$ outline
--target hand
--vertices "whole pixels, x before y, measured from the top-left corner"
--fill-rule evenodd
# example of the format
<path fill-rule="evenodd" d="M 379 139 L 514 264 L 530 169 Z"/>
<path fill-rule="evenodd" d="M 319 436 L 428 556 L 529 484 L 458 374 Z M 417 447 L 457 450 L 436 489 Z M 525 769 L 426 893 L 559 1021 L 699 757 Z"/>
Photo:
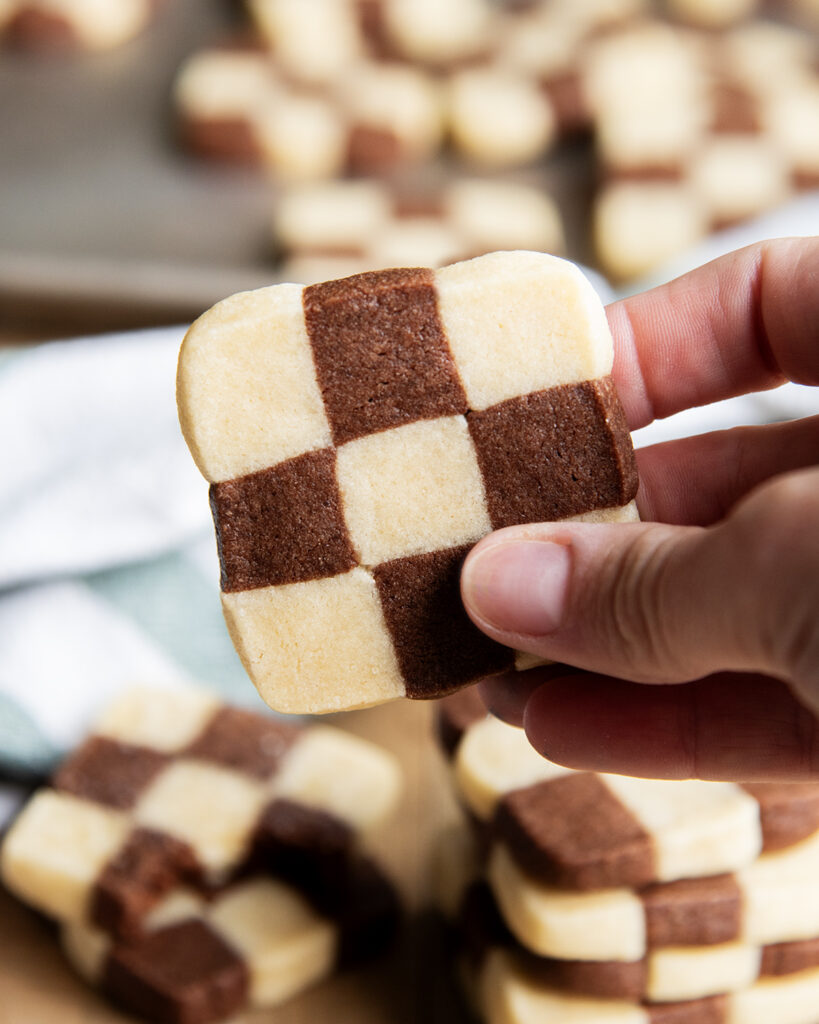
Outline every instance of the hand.
<path fill-rule="evenodd" d="M 461 579 L 466 610 L 481 629 L 499 641 L 559 663 L 482 682 L 483 698 L 497 715 L 524 727 L 533 745 L 548 758 L 575 768 L 663 778 L 819 779 L 819 415 L 787 423 L 734 429 L 648 447 L 637 452 L 641 482 L 638 503 L 644 524 L 542 524 L 504 529 L 482 540 L 468 556 Z M 612 305 L 608 311 L 615 342 L 614 376 L 631 430 L 689 407 L 793 381 L 819 385 L 819 238 L 774 241 L 735 252 L 662 287 Z"/>

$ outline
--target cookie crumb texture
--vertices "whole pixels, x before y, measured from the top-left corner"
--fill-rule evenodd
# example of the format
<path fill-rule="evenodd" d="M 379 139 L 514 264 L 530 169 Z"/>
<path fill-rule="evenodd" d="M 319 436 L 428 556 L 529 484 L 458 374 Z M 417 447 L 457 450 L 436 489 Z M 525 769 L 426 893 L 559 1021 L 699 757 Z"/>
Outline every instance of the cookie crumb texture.
<path fill-rule="evenodd" d="M 434 271 L 416 268 L 372 272 L 302 288 L 291 283 L 233 296 L 204 314 L 188 331 L 178 363 L 178 404 L 183 433 L 210 490 L 220 558 L 224 613 L 236 648 L 265 702 L 282 712 L 319 713 L 370 705 L 398 697 L 433 698 L 515 665 L 515 652 L 486 639 L 467 618 L 459 598 L 459 569 L 471 545 L 493 529 L 527 522 L 575 518 L 633 519 L 637 477 L 629 433 L 611 381 L 612 342 L 602 305 L 578 267 L 555 257 L 523 251 L 491 254 Z"/>

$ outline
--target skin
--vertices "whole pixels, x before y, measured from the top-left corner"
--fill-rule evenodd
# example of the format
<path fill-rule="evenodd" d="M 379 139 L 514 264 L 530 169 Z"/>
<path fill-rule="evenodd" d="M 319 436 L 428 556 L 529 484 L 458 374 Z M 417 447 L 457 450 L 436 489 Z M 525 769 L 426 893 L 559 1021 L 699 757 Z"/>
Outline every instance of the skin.
<path fill-rule="evenodd" d="M 651 446 L 638 451 L 640 524 L 537 524 L 500 530 L 475 545 L 462 574 L 462 599 L 475 624 L 496 640 L 552 660 L 556 665 L 493 678 L 480 686 L 491 711 L 525 730 L 534 747 L 550 759 L 574 768 L 662 778 L 807 780 L 819 778 L 819 420 L 818 416 L 787 423 L 741 428 Z M 742 249 L 661 287 L 612 305 L 607 311 L 615 343 L 614 377 L 631 430 L 684 409 L 792 381 L 819 386 L 819 238 L 779 240 Z"/>

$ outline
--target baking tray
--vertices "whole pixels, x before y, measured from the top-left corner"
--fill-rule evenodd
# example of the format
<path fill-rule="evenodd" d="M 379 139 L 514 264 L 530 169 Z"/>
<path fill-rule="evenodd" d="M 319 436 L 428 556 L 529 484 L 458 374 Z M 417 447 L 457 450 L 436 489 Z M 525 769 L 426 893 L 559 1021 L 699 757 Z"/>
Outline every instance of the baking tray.
<path fill-rule="evenodd" d="M 110 53 L 42 56 L 0 50 L 0 331 L 19 324 L 39 330 L 98 329 L 186 321 L 228 293 L 272 283 L 277 277 L 270 227 L 276 187 L 254 170 L 203 164 L 183 154 L 175 143 L 170 93 L 175 74 L 186 55 L 242 29 L 241 6 L 228 0 L 166 0 L 149 30 L 127 45 Z M 571 257 L 584 259 L 582 212 L 590 187 L 591 162 L 582 147 L 574 147 L 529 172 L 560 200 L 568 221 Z"/>

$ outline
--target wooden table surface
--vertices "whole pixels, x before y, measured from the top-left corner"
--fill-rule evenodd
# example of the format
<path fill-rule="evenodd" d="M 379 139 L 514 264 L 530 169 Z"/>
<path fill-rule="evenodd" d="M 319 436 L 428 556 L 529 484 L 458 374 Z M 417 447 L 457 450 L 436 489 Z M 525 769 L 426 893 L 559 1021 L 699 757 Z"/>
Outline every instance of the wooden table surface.
<path fill-rule="evenodd" d="M 431 735 L 432 705 L 405 701 L 333 717 L 333 723 L 387 746 L 398 756 L 405 770 L 405 790 L 398 812 L 367 843 L 397 882 L 408 912 L 398 941 L 386 955 L 364 969 L 337 975 L 279 1008 L 245 1014 L 240 1019 L 245 1024 L 438 1024 L 465 1024 L 469 1019 L 456 992 L 445 937 L 430 911 L 434 888 L 430 862 L 436 835 L 456 814 L 444 764 Z M 51 926 L 0 891 L 0 1024 L 126 1024 L 130 1019 L 114 1011 L 66 967 Z"/>

